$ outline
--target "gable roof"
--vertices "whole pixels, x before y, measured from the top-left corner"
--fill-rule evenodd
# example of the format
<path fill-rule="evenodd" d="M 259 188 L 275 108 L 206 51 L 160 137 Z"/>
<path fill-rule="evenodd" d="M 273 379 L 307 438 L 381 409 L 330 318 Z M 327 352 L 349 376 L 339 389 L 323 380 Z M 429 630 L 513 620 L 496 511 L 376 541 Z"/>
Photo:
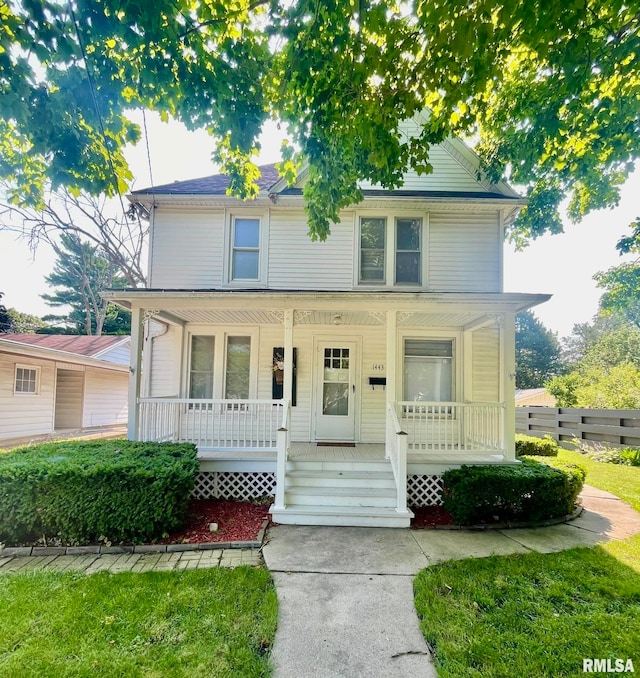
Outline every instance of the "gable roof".
<path fill-rule="evenodd" d="M 83 356 L 96 358 L 107 351 L 129 340 L 129 336 L 118 335 L 96 336 L 32 334 L 7 334 L 0 337 L 4 339 L 23 344 L 72 353 Z"/>
<path fill-rule="evenodd" d="M 168 184 L 133 191 L 131 196 L 142 195 L 155 195 L 159 194 L 166 195 L 225 195 L 229 184 L 229 176 L 222 174 L 218 174 L 184 181 L 178 181 Z M 257 181 L 260 190 L 267 192 L 278 182 L 280 178 L 274 163 L 258 166 L 261 174 Z"/>

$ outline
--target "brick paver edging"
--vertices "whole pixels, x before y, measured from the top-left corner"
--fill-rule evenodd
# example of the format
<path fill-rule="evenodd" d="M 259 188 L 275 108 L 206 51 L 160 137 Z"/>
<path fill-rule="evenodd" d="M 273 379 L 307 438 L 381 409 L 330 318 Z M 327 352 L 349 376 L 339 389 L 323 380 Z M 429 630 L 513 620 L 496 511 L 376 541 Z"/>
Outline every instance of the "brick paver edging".
<path fill-rule="evenodd" d="M 269 519 L 265 518 L 262 523 L 256 539 L 252 541 L 211 542 L 201 543 L 163 544 L 149 544 L 117 546 L 104 546 L 100 545 L 57 547 L 0 547 L 0 557 L 10 556 L 15 557 L 65 555 L 89 555 L 147 553 L 166 553 L 190 551 L 204 551 L 234 549 L 258 549 L 262 547 Z"/>

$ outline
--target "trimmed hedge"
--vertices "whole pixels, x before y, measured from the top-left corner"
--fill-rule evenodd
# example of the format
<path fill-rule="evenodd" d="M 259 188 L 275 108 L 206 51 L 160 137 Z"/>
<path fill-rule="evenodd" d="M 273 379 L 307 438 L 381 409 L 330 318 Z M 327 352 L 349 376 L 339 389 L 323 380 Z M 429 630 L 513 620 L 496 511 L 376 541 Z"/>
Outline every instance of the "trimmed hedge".
<path fill-rule="evenodd" d="M 515 449 L 516 457 L 520 457 L 525 455 L 534 456 L 556 457 L 558 454 L 558 444 L 550 437 L 541 438 L 520 434 L 516 434 L 515 439 Z"/>
<path fill-rule="evenodd" d="M 553 466 L 530 459 L 524 459 L 518 466 L 483 465 L 463 467 L 446 471 L 443 475 L 443 490 L 444 508 L 459 525 L 514 521 L 539 521 L 563 516 L 572 512 L 587 474 L 582 467 L 553 460 Z"/>
<path fill-rule="evenodd" d="M 0 543 L 31 543 L 43 537 L 58 539 L 65 543 L 95 543 L 99 541 L 122 542 L 138 542 L 155 539 L 179 527 L 184 523 L 198 465 L 195 446 L 191 444 L 155 443 L 115 440 L 73 441 L 18 448 L 0 456 Z"/>

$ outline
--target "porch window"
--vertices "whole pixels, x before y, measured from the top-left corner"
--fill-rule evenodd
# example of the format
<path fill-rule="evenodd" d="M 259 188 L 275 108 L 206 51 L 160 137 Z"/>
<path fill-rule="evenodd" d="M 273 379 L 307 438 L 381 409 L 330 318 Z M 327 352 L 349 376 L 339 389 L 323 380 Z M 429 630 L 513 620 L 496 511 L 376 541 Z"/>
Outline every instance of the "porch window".
<path fill-rule="evenodd" d="M 234 218 L 233 223 L 232 244 L 232 272 L 231 276 L 232 280 L 260 280 L 260 218 Z"/>
<path fill-rule="evenodd" d="M 421 243 L 422 219 L 416 218 L 396 218 L 396 245 L 395 278 L 396 284 L 421 284 Z"/>
<path fill-rule="evenodd" d="M 35 395 L 39 393 L 39 381 L 40 367 L 29 367 L 16 365 L 14 387 L 14 394 L 28 394 Z"/>
<path fill-rule="evenodd" d="M 405 339 L 404 348 L 404 401 L 451 402 L 453 398 L 453 340 L 435 340 Z"/>
<path fill-rule="evenodd" d="M 225 399 L 248 399 L 250 387 L 250 367 L 251 337 L 228 337 L 227 341 L 226 362 L 226 371 L 225 394 Z"/>
<path fill-rule="evenodd" d="M 199 336 L 195 335 L 191 337 L 191 354 L 189 388 L 189 398 L 196 399 L 209 399 L 213 398 L 214 352 L 215 340 L 214 336 Z"/>
<path fill-rule="evenodd" d="M 384 284 L 385 278 L 385 242 L 386 218 L 381 218 L 363 217 L 360 221 L 360 282 L 367 283 L 379 282 Z"/>

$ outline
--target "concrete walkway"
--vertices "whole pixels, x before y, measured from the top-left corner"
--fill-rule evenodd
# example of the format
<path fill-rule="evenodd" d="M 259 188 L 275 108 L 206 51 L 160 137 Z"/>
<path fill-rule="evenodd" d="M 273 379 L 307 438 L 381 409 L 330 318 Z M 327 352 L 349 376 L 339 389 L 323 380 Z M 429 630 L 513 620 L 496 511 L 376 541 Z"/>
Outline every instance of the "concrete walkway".
<path fill-rule="evenodd" d="M 405 530 L 374 528 L 275 526 L 270 528 L 263 555 L 276 583 L 279 603 L 279 622 L 272 656 L 275 666 L 274 678 L 430 678 L 437 675 L 419 627 L 413 601 L 413 577 L 424 567 L 447 560 L 538 551 L 551 552 L 623 538 L 640 533 L 640 515 L 612 494 L 587 486 L 581 494 L 585 511 L 573 522 L 545 528 L 483 531 Z"/>

